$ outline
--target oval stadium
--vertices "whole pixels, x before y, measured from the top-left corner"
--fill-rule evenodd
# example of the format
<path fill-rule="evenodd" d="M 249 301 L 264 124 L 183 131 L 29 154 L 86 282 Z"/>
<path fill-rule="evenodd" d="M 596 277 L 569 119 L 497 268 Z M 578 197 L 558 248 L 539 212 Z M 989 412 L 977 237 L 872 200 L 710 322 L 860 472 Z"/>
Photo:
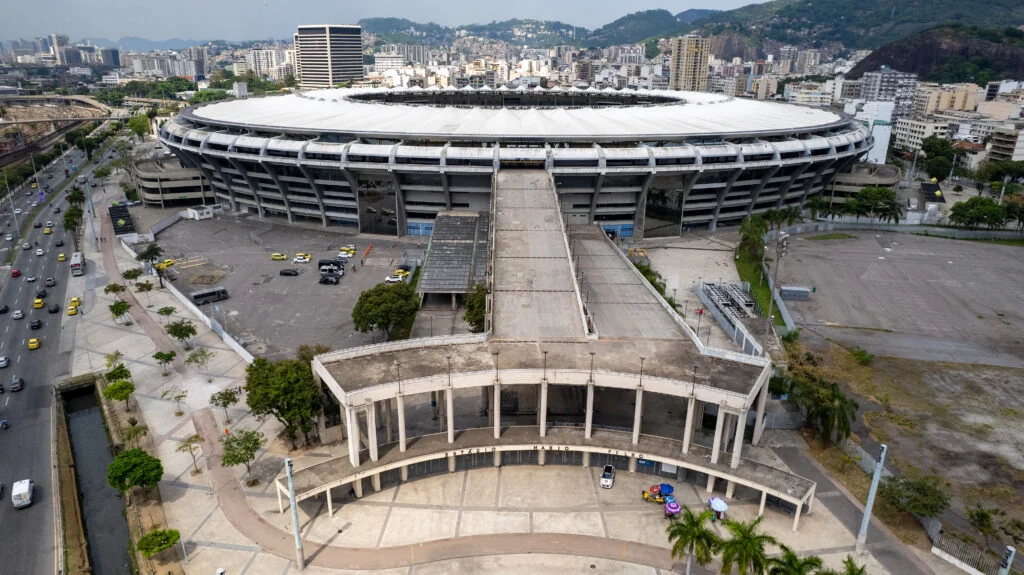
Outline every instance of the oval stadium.
<path fill-rule="evenodd" d="M 544 170 L 552 180 L 566 224 L 598 223 L 607 231 L 634 238 L 680 235 L 683 231 L 737 224 L 748 215 L 805 202 L 810 197 L 827 191 L 835 174 L 848 170 L 874 144 L 866 128 L 851 119 L 820 109 L 695 92 L 553 89 L 327 89 L 282 96 L 216 102 L 187 109 L 162 127 L 159 139 L 188 166 L 202 170 L 221 202 L 238 211 L 366 233 L 430 236 L 439 211 L 489 211 L 496 172 L 504 170 Z"/>

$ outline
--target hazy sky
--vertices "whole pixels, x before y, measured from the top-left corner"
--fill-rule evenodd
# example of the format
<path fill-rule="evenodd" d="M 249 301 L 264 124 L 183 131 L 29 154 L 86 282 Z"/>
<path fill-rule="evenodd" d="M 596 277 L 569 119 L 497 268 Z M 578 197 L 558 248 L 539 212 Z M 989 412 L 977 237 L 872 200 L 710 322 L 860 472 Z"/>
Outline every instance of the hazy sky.
<path fill-rule="evenodd" d="M 513 18 L 526 18 L 560 20 L 592 29 L 612 21 L 629 12 L 661 8 L 677 13 L 690 8 L 730 9 L 764 0 L 630 0 L 434 0 L 170 0 L 3 0 L 0 39 L 30 38 L 56 32 L 69 34 L 72 38 L 97 37 L 115 40 L 124 36 L 134 36 L 157 40 L 172 38 L 241 40 L 290 37 L 297 24 L 346 24 L 370 17 L 401 17 L 420 22 L 433 21 L 447 26 Z"/>

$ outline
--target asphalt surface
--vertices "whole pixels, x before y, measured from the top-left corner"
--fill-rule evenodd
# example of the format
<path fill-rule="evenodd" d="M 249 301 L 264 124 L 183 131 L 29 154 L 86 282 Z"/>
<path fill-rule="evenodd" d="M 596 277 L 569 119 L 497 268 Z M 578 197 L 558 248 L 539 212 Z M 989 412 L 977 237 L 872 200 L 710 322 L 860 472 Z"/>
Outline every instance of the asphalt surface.
<path fill-rule="evenodd" d="M 0 431 L 0 481 L 4 485 L 0 497 L 0 523 L 3 527 L 4 544 L 0 546 L 0 565 L 17 565 L 17 573 L 32 574 L 55 573 L 55 523 L 51 464 L 53 380 L 70 371 L 71 352 L 60 353 L 63 324 L 74 319 L 66 316 L 67 301 L 73 294 L 68 294 L 69 262 L 57 262 L 57 253 L 65 253 L 69 260 L 74 248 L 73 239 L 62 230 L 63 212 L 67 206 L 63 193 L 40 211 L 34 220 L 43 223 L 54 220 L 53 234 L 43 235 L 43 228 L 28 227 L 25 238 L 18 238 L 18 226 L 24 226 L 33 202 L 38 202 L 38 190 L 32 190 L 30 197 L 24 191 L 13 193 L 14 208 L 22 210 L 15 223 L 12 218 L 11 201 L 4 199 L 0 207 L 0 239 L 13 232 L 14 241 L 1 240 L 0 255 L 6 262 L 7 250 L 14 249 L 16 253 L 13 268 L 21 271 L 21 277 L 12 278 L 10 266 L 1 268 L 0 304 L 7 304 L 11 311 L 0 316 L 0 354 L 9 357 L 9 366 L 0 370 L 4 392 L 0 397 L 0 415 L 9 421 L 9 429 Z M 32 506 L 20 510 L 14 509 L 9 498 L 12 483 L 23 479 L 32 479 L 35 484 Z M 64 163 L 59 159 L 49 169 L 39 172 L 40 186 L 51 185 L 55 191 L 64 180 Z M 36 288 L 47 290 L 44 309 L 33 309 Z M 68 155 L 68 167 L 85 164 L 84 155 L 76 151 Z M 25 379 L 23 391 L 11 392 L 9 386 L 13 376 Z M 40 349 L 28 350 L 26 340 L 34 337 L 40 340 Z M 43 321 L 41 329 L 31 330 L 29 324 L 36 319 Z M 60 313 L 48 313 L 47 307 L 55 303 L 60 305 Z M 11 316 L 15 310 L 23 310 L 24 319 L 15 320 Z M 45 287 L 45 278 L 55 278 L 55 287 Z M 35 241 L 46 254 L 37 257 Z M 22 250 L 23 241 L 32 244 L 31 250 Z M 70 176 L 91 174 L 91 168 Z M 32 274 L 38 278 L 34 283 L 25 281 Z M 65 241 L 63 248 L 53 245 L 59 240 Z M 54 213 L 53 207 L 61 207 L 61 213 Z"/>

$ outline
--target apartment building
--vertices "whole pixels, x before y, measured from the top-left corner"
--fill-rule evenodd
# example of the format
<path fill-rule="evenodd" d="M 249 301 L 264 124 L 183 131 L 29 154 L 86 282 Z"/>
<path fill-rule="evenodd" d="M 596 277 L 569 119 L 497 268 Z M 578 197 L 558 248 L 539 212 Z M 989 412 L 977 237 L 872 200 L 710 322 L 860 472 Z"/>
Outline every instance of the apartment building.
<path fill-rule="evenodd" d="M 893 131 L 894 147 L 901 150 L 912 152 L 920 150 L 924 139 L 933 136 L 948 138 L 949 120 L 932 117 L 914 118 L 903 117 L 896 119 Z"/>
<path fill-rule="evenodd" d="M 710 40 L 693 34 L 681 37 L 673 38 L 670 43 L 671 49 L 669 88 L 673 90 L 695 91 L 704 92 L 708 90 L 708 69 Z"/>

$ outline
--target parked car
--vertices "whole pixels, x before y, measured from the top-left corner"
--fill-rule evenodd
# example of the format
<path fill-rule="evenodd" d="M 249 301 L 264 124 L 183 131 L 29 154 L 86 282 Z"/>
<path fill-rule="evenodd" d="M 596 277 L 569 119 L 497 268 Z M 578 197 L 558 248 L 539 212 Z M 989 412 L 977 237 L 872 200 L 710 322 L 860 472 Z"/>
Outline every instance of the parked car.
<path fill-rule="evenodd" d="M 327 285 L 337 285 L 339 282 L 339 277 L 325 275 L 320 277 L 319 283 Z"/>
<path fill-rule="evenodd" d="M 297 276 L 299 275 L 299 271 L 295 269 L 293 269 L 287 268 L 289 269 L 284 269 L 280 270 L 279 275 L 284 276 Z"/>
<path fill-rule="evenodd" d="M 271 254 L 271 257 L 272 261 L 285 261 L 287 260 L 287 256 L 283 253 L 276 252 Z"/>
<path fill-rule="evenodd" d="M 307 253 L 299 253 L 292 259 L 293 263 L 309 263 L 311 260 L 311 255 Z"/>
<path fill-rule="evenodd" d="M 14 239 L 14 238 L 13 234 L 6 234 L 6 241 L 13 241 Z"/>
<path fill-rule="evenodd" d="M 395 275 L 390 275 L 385 278 L 384 282 L 388 284 L 392 284 L 399 283 L 403 281 L 403 277 Z"/>
<path fill-rule="evenodd" d="M 611 465 L 605 465 L 600 478 L 600 487 L 608 489 L 612 488 L 614 484 L 615 474 L 615 467 Z"/>

